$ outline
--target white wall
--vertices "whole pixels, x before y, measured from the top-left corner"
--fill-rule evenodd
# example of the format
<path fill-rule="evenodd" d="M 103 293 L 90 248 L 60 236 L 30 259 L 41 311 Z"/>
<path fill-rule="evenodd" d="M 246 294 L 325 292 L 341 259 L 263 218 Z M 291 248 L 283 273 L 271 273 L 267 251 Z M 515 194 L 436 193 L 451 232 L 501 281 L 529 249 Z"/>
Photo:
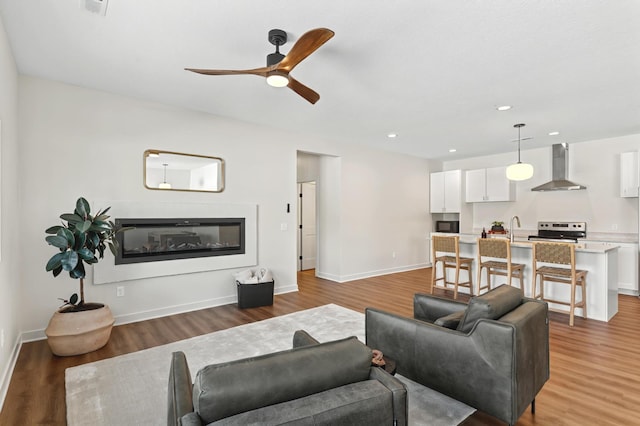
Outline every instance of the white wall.
<path fill-rule="evenodd" d="M 2 20 L 0 20 L 0 178 L 0 332 L 4 334 L 4 344 L 0 348 L 0 404 L 4 399 L 9 381 L 9 375 L 15 362 L 19 345 L 19 337 L 21 329 L 19 314 L 25 308 L 21 304 L 22 300 L 19 296 L 21 283 L 19 254 L 22 241 L 19 232 L 22 218 L 18 215 L 19 205 L 20 183 L 18 177 L 18 124 L 17 120 L 18 86 L 18 77 L 15 62 L 7 39 Z"/>
<path fill-rule="evenodd" d="M 532 179 L 516 183 L 516 202 L 478 203 L 473 204 L 473 228 L 478 230 L 496 220 L 508 222 L 511 216 L 518 215 L 521 220 L 522 230 L 535 230 L 538 221 L 557 220 L 587 221 L 587 234 L 602 233 L 638 234 L 638 198 L 620 198 L 619 153 L 629 151 L 638 150 L 640 146 L 640 134 L 569 144 L 569 165 L 568 176 L 569 180 L 586 186 L 587 190 L 546 192 L 532 192 L 531 188 L 551 180 L 551 147 L 531 149 L 522 151 L 522 161 L 530 163 L 534 166 L 534 175 Z M 516 158 L 515 153 L 473 158 L 464 160 L 445 162 L 444 167 L 449 170 L 459 168 L 465 170 L 511 164 Z"/>
<path fill-rule="evenodd" d="M 44 229 L 56 223 L 59 214 L 72 210 L 77 197 L 83 195 L 91 202 L 110 200 L 114 203 L 253 203 L 258 205 L 258 264 L 273 269 L 277 291 L 296 290 L 296 163 L 297 149 L 327 155 L 322 162 L 323 175 L 318 184 L 327 191 L 321 238 L 329 254 L 319 269 L 337 281 L 405 269 L 426 262 L 426 249 L 415 242 L 428 233 L 428 172 L 426 160 L 344 145 L 250 125 L 196 112 L 188 111 L 30 77 L 20 77 L 20 106 L 19 113 L 23 194 L 22 211 L 29 211 L 29 226 L 24 228 L 22 249 L 24 276 L 22 280 L 23 329 L 27 337 L 39 337 L 52 312 L 59 306 L 58 297 L 67 297 L 77 289 L 77 282 L 67 277 L 54 277 L 44 272 L 44 266 L 53 251 L 44 241 Z M 86 291 L 88 299 L 108 303 L 118 320 L 138 319 L 202 306 L 202 301 L 209 305 L 232 302 L 236 295 L 231 269 L 175 276 L 135 280 L 117 284 L 89 285 Z M 222 157 L 226 163 L 226 189 L 220 194 L 146 190 L 142 184 L 142 153 L 149 148 Z M 116 285 L 125 285 L 125 297 L 115 298 Z M 390 250 L 398 251 L 395 259 Z M 287 214 L 287 203 L 293 207 Z"/>
<path fill-rule="evenodd" d="M 428 263 L 427 238 L 430 231 L 430 223 L 428 209 L 428 186 L 429 172 L 427 160 L 386 152 L 367 150 L 357 147 L 343 147 L 341 158 L 305 153 L 298 153 L 298 182 L 316 180 L 317 184 L 319 249 L 316 274 L 321 277 L 341 282 L 376 275 L 424 267 Z"/>
<path fill-rule="evenodd" d="M 258 137 L 261 129 L 211 116 L 29 77 L 20 77 L 20 106 L 19 117 L 23 154 L 19 162 L 23 173 L 23 211 L 29 211 L 29 226 L 24 228 L 22 248 L 25 270 L 22 282 L 23 332 L 36 331 L 27 337 L 37 337 L 59 304 L 58 297 L 67 297 L 77 290 L 77 281 L 64 276 L 56 278 L 44 272 L 44 265 L 54 250 L 44 242 L 44 229 L 58 222 L 58 214 L 72 211 L 77 197 L 84 196 L 92 203 L 102 200 L 116 204 L 128 203 L 225 204 L 258 204 L 258 264 L 272 268 L 276 281 L 276 291 L 296 290 L 294 230 L 295 214 L 286 214 L 286 204 L 295 202 L 295 152 L 289 135 L 273 132 L 270 137 Z M 115 284 L 89 285 L 86 291 L 88 299 L 108 303 L 117 319 L 162 315 L 174 309 L 188 309 L 201 306 L 201 300 L 211 305 L 235 300 L 236 291 L 231 269 L 184 275 L 135 280 L 117 284 L 125 286 L 125 297 L 115 298 Z M 143 165 L 142 153 L 149 148 L 223 157 L 227 163 L 225 191 L 220 194 L 146 190 L 142 182 Z M 280 223 L 287 223 L 289 231 L 280 231 Z M 112 209 L 111 213 L 115 218 L 119 213 Z"/>

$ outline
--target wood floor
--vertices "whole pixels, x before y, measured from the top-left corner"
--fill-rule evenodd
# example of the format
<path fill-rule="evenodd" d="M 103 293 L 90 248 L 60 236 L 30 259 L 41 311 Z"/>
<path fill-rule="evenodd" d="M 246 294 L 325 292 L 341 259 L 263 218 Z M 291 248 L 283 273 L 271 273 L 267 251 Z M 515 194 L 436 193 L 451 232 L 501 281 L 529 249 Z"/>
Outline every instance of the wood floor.
<path fill-rule="evenodd" d="M 0 417 L 0 425 L 64 425 L 66 416 L 64 380 L 64 370 L 69 367 L 132 352 L 223 329 L 329 303 L 333 303 L 362 312 L 368 305 L 406 316 L 412 316 L 412 297 L 415 292 L 427 292 L 430 284 L 429 268 L 340 284 L 315 278 L 312 270 L 299 274 L 299 292 L 275 296 L 274 306 L 241 310 L 234 304 L 115 327 L 108 345 L 93 353 L 72 357 L 57 357 L 52 355 L 45 341 L 26 343 L 21 350 Z M 517 425 L 640 425 L 640 332 L 640 299 L 630 296 L 619 296 L 619 313 L 608 323 L 576 318 L 576 326 L 569 328 L 567 315 L 550 313 L 551 377 L 536 399 L 536 415 L 527 410 L 519 420 Z M 499 425 L 504 424 L 483 413 L 475 413 L 463 425 Z M 452 296 L 448 293 L 438 291 L 439 295 Z"/>

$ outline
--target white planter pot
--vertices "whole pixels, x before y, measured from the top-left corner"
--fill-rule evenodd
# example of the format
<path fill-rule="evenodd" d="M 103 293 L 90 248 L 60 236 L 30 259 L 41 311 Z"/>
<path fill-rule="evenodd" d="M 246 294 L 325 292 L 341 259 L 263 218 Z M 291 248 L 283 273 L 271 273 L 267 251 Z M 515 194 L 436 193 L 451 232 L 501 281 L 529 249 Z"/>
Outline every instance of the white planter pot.
<path fill-rule="evenodd" d="M 82 354 L 94 351 L 106 345 L 110 337 L 112 327 L 115 321 L 113 316 L 108 306 L 106 304 L 101 308 L 78 312 L 70 312 L 62 313 L 59 311 L 55 312 L 48 325 L 45 331 L 51 351 L 56 355 L 63 356 L 69 356 Z"/>

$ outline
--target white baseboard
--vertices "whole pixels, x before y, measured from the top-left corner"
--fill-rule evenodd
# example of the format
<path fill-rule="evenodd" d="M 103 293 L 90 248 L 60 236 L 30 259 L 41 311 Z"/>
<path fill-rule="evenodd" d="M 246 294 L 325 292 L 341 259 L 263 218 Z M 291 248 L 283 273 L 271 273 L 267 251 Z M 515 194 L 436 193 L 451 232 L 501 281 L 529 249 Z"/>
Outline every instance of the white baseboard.
<path fill-rule="evenodd" d="M 324 273 L 316 270 L 317 277 L 341 283 L 362 279 L 385 275 L 402 272 L 405 272 L 413 270 L 426 268 L 431 265 L 426 263 L 420 263 L 422 264 L 410 265 L 406 265 L 404 266 L 364 272 L 356 274 L 344 275 L 339 276 L 337 275 Z"/>
<path fill-rule="evenodd" d="M 0 382 L 0 411 L 2 410 L 4 403 L 8 390 L 13 372 L 14 371 L 18 356 L 22 345 L 22 341 L 19 335 L 14 345 L 10 357 L 9 361 L 6 368 L 2 373 L 2 379 Z"/>
<path fill-rule="evenodd" d="M 116 316 L 115 319 L 115 326 L 120 325 L 158 318 L 178 314 L 230 304 L 237 303 L 237 295 L 233 295 L 201 301 L 179 305 L 170 306 L 151 310 Z M 21 338 L 23 342 L 27 342 L 46 339 L 44 329 L 22 332 Z M 280 286 L 275 289 L 275 294 L 281 294 L 298 291 L 297 284 L 286 286 Z"/>

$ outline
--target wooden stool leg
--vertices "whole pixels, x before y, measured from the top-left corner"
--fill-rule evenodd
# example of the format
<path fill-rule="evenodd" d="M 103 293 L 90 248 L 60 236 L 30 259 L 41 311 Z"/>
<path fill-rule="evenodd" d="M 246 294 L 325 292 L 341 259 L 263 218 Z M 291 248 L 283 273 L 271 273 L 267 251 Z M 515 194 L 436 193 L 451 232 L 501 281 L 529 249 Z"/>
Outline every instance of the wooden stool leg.
<path fill-rule="evenodd" d="M 459 265 L 456 265 L 455 272 L 454 292 L 454 299 L 457 299 L 458 291 L 458 287 L 460 271 Z"/>
<path fill-rule="evenodd" d="M 472 296 L 474 295 L 473 288 L 473 282 L 471 270 L 471 264 L 468 264 L 467 269 L 469 284 L 469 288 L 470 296 Z"/>
<path fill-rule="evenodd" d="M 437 261 L 434 261 L 432 266 L 431 277 L 431 287 L 430 294 L 433 294 L 435 285 L 436 283 L 436 277 Z"/>
<path fill-rule="evenodd" d="M 582 315 L 586 320 L 587 316 L 587 280 L 585 279 L 582 283 Z"/>
<path fill-rule="evenodd" d="M 575 282 L 572 282 L 571 287 L 571 291 L 570 312 L 570 319 L 569 324 L 570 326 L 574 326 L 574 320 L 575 306 L 576 286 Z"/>

